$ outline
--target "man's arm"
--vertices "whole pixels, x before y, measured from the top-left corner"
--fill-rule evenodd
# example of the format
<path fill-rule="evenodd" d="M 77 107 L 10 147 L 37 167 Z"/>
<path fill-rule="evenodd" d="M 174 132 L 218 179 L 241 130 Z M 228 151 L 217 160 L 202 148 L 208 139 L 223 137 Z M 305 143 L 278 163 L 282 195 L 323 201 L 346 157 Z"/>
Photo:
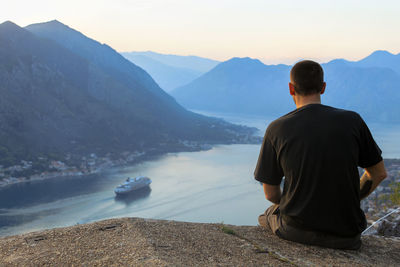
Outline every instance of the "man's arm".
<path fill-rule="evenodd" d="M 271 202 L 275 204 L 279 204 L 280 203 L 281 195 L 281 190 L 279 185 L 271 185 L 263 183 L 263 186 L 266 199 Z"/>
<path fill-rule="evenodd" d="M 383 160 L 378 163 L 370 167 L 365 168 L 365 171 L 360 180 L 360 198 L 363 199 L 365 198 L 374 191 L 379 184 L 387 177 L 387 174 L 385 169 Z"/>

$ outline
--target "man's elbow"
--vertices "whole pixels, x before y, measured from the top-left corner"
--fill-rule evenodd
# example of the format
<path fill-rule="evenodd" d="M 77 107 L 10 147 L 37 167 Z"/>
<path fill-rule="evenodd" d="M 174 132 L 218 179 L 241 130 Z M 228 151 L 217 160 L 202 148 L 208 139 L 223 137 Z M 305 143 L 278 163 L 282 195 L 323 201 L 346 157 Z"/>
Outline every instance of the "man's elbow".
<path fill-rule="evenodd" d="M 271 202 L 277 204 L 279 204 L 281 196 L 281 191 L 279 185 L 269 185 L 264 183 L 263 186 L 266 199 Z"/>
<path fill-rule="evenodd" d="M 379 181 L 380 182 L 381 182 L 387 177 L 387 173 L 385 169 L 378 175 L 377 179 L 378 177 Z"/>
<path fill-rule="evenodd" d="M 386 168 L 385 168 L 383 160 L 381 161 L 375 165 L 364 169 L 366 170 L 368 176 L 375 182 L 379 183 L 378 184 L 384 180 L 387 176 Z"/>
<path fill-rule="evenodd" d="M 268 194 L 268 195 L 266 194 L 265 196 L 267 200 L 275 204 L 279 204 L 280 200 L 280 196 L 273 194 Z"/>

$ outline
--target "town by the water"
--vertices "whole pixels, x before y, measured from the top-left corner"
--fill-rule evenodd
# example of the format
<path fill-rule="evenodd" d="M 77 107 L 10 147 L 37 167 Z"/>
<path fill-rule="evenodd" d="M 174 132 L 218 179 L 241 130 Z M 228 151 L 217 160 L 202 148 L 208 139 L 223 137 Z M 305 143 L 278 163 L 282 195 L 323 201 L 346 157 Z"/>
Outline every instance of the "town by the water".
<path fill-rule="evenodd" d="M 178 145 L 169 145 L 161 144 L 157 147 L 150 148 L 144 151 L 126 151 L 115 154 L 108 153 L 104 156 L 100 156 L 95 153 L 91 153 L 85 156 L 67 154 L 63 159 L 52 160 L 45 156 L 37 158 L 36 162 L 21 160 L 19 164 L 6 167 L 0 165 L 0 188 L 6 186 L 13 184 L 53 178 L 71 176 L 83 176 L 97 173 L 108 170 L 114 167 L 124 166 L 141 162 L 168 153 L 208 150 L 212 148 L 213 144 L 199 142 L 195 141 L 181 140 Z M 261 142 L 260 137 L 251 135 L 238 136 L 236 140 L 228 140 L 227 143 L 237 143 L 252 144 Z"/>

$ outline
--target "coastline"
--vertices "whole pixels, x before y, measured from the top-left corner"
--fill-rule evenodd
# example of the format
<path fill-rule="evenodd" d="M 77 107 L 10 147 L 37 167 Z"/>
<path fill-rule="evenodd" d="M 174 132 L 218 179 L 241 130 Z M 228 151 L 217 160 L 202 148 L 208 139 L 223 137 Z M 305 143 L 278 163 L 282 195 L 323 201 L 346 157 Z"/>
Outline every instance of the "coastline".
<path fill-rule="evenodd" d="M 144 153 L 139 156 L 132 157 L 130 153 L 126 160 L 122 158 L 110 162 L 105 166 L 101 164 L 98 166 L 93 166 L 88 170 L 76 170 L 74 167 L 72 170 L 68 170 L 49 172 L 44 172 L 40 174 L 36 174 L 28 177 L 10 177 L 0 180 L 0 190 L 7 187 L 12 185 L 30 182 L 40 181 L 59 178 L 72 177 L 81 176 L 83 177 L 95 174 L 97 174 L 113 170 L 114 168 L 118 168 L 123 167 L 128 165 L 134 165 L 142 163 L 146 161 L 154 159 L 170 153 L 188 152 L 188 150 L 182 150 L 180 151 L 162 152 L 151 154 Z M 189 150 L 192 151 L 202 151 L 207 149 L 200 149 L 198 150 Z"/>
<path fill-rule="evenodd" d="M 244 144 L 259 144 L 255 142 L 229 143 L 211 144 L 198 144 L 184 143 L 184 147 L 175 147 L 172 149 L 150 149 L 144 152 L 125 152 L 123 157 L 114 160 L 108 159 L 110 158 L 103 159 L 97 164 L 88 164 L 85 161 L 85 165 L 90 165 L 90 168 L 85 168 L 77 169 L 76 167 L 66 168 L 50 172 L 46 171 L 39 174 L 35 174 L 27 177 L 7 177 L 0 180 L 0 190 L 12 185 L 46 180 L 60 178 L 82 176 L 82 177 L 111 171 L 116 168 L 120 168 L 128 166 L 132 166 L 138 164 L 151 160 L 153 160 L 171 153 L 190 152 L 207 151 L 219 145 Z"/>

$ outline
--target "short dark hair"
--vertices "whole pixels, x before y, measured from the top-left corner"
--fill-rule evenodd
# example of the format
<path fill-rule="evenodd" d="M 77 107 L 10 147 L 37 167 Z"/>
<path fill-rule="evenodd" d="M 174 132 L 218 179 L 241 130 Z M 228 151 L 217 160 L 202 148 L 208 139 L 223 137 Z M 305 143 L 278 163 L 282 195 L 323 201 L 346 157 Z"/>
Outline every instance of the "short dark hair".
<path fill-rule="evenodd" d="M 316 62 L 309 60 L 304 60 L 296 63 L 292 68 L 290 74 L 291 83 L 294 85 L 296 93 L 304 96 L 313 94 L 321 92 L 323 86 L 324 80 L 323 76 L 324 76 L 323 70 L 321 66 Z"/>

